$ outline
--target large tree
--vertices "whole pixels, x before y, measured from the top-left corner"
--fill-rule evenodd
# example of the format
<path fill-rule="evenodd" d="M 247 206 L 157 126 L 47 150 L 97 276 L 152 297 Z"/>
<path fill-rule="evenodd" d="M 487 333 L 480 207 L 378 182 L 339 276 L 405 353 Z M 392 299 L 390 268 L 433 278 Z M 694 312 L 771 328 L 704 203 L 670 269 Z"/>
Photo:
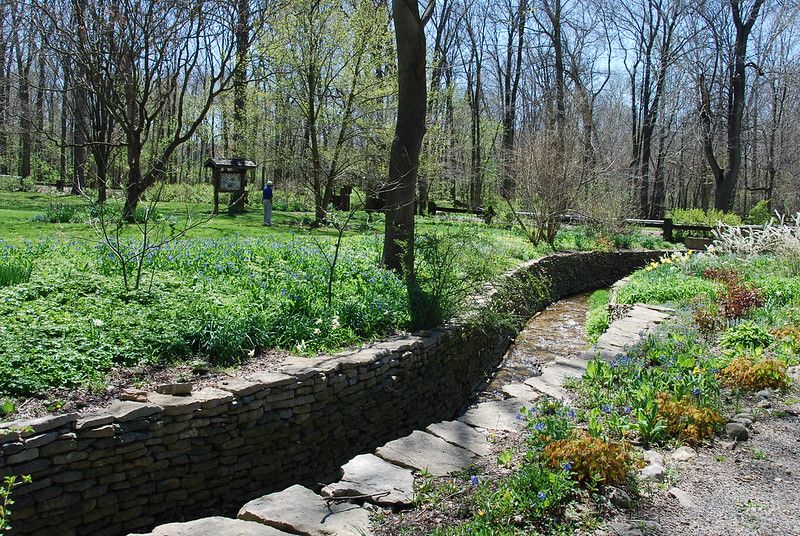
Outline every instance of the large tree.
<path fill-rule="evenodd" d="M 715 208 L 725 211 L 731 211 L 735 200 L 737 184 L 742 167 L 742 138 L 747 84 L 746 79 L 748 41 L 765 0 L 753 0 L 749 3 L 738 0 L 728 0 L 733 28 L 733 42 L 729 51 L 723 50 L 724 44 L 718 38 L 715 42 L 716 46 L 716 54 L 721 55 L 728 51 L 727 64 L 728 81 L 725 117 L 726 131 L 727 169 L 719 159 L 715 151 L 713 135 L 713 116 L 709 80 L 705 72 L 701 72 L 698 80 L 700 99 L 699 107 L 704 153 L 714 178 Z M 713 24 L 720 19 L 709 17 L 709 22 Z"/>
<path fill-rule="evenodd" d="M 389 179 L 385 193 L 385 211 L 386 217 L 383 253 L 384 266 L 404 274 L 409 281 L 413 280 L 414 242 L 414 202 L 421 146 L 426 129 L 425 123 L 427 100 L 426 73 L 426 50 L 425 25 L 432 13 L 434 5 L 432 1 L 421 15 L 416 0 L 392 0 L 392 6 L 397 50 L 398 88 L 397 118 L 394 138 L 392 142 L 389 165 Z"/>

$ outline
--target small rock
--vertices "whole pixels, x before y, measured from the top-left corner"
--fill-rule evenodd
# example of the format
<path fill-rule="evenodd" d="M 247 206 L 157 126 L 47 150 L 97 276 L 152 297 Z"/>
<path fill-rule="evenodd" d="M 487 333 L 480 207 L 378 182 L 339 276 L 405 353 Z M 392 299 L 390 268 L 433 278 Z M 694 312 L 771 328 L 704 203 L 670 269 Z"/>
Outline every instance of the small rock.
<path fill-rule="evenodd" d="M 772 404 L 770 400 L 765 399 L 761 399 L 756 405 L 756 407 L 762 409 L 771 408 Z"/>
<path fill-rule="evenodd" d="M 738 423 L 728 423 L 725 429 L 727 437 L 736 441 L 740 442 L 748 440 L 749 434 L 747 428 L 743 425 Z"/>
<path fill-rule="evenodd" d="M 787 369 L 787 374 L 794 383 L 800 382 L 800 366 L 793 366 L 788 368 Z"/>
<path fill-rule="evenodd" d="M 191 394 L 192 390 L 192 383 L 188 382 L 183 382 L 177 383 L 162 384 L 155 387 L 155 391 L 159 394 L 177 396 L 187 396 Z"/>
<path fill-rule="evenodd" d="M 738 417 L 734 417 L 729 420 L 730 421 L 728 422 L 741 424 L 747 427 L 748 427 L 752 426 L 753 422 L 752 420 L 744 418 Z"/>
<path fill-rule="evenodd" d="M 645 461 L 649 464 L 653 464 L 664 465 L 665 461 L 664 456 L 660 453 L 654 450 L 648 450 L 643 452 L 642 456 Z"/>
<path fill-rule="evenodd" d="M 618 508 L 626 509 L 630 509 L 632 506 L 632 500 L 629 494 L 623 490 L 615 487 L 611 487 L 609 492 L 608 497 L 611 503 Z"/>
<path fill-rule="evenodd" d="M 758 391 L 756 394 L 756 399 L 759 400 L 772 400 L 773 396 L 772 390 L 768 389 L 763 389 L 765 390 Z"/>
<path fill-rule="evenodd" d="M 120 393 L 119 398 L 120 400 L 124 401 L 143 402 L 147 402 L 147 391 L 142 390 L 138 389 L 125 389 Z"/>
<path fill-rule="evenodd" d="M 663 465 L 655 463 L 651 463 L 643 469 L 640 474 L 643 479 L 655 482 L 663 482 L 665 473 L 665 469 Z"/>
<path fill-rule="evenodd" d="M 672 487 L 668 492 L 669 495 L 677 499 L 680 505 L 685 508 L 689 508 L 694 506 L 695 504 L 690 495 L 686 492 L 676 487 Z"/>
<path fill-rule="evenodd" d="M 697 452 L 690 447 L 686 446 L 682 446 L 672 453 L 671 457 L 670 457 L 672 461 L 681 462 L 686 462 L 691 460 L 697 457 Z"/>

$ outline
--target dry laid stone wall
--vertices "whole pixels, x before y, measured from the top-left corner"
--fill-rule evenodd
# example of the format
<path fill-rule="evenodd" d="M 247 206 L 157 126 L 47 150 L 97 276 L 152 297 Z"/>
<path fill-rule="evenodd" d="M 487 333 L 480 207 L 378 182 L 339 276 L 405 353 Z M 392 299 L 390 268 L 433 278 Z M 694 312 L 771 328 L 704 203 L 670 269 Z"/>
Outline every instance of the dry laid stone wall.
<path fill-rule="evenodd" d="M 505 353 L 514 334 L 508 328 L 476 329 L 471 323 L 454 323 L 438 330 L 380 343 L 358 351 L 328 357 L 291 359 L 279 372 L 265 372 L 234 378 L 182 397 L 150 393 L 146 402 L 118 401 L 96 416 L 71 414 L 0 424 L 0 475 L 32 475 L 32 482 L 15 488 L 11 535 L 118 535 L 150 528 L 159 523 L 227 511 L 253 498 L 296 484 L 312 486 L 337 479 L 340 466 L 351 458 L 428 424 L 453 418 Z M 504 297 L 503 307 L 527 318 L 555 299 L 608 285 L 659 256 L 657 252 L 589 253 L 559 254 L 525 264 L 508 276 L 510 284 L 541 275 L 549 287 L 549 296 L 495 294 L 489 301 Z"/>

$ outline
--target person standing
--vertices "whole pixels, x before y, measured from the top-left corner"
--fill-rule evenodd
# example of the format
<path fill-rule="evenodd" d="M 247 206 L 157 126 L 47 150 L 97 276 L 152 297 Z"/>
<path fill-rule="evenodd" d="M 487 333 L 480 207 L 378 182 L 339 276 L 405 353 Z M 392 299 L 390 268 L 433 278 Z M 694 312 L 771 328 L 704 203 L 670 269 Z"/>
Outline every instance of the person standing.
<path fill-rule="evenodd" d="M 272 213 L 273 185 L 272 181 L 267 181 L 263 189 L 262 194 L 262 199 L 264 207 L 263 226 L 272 226 Z"/>

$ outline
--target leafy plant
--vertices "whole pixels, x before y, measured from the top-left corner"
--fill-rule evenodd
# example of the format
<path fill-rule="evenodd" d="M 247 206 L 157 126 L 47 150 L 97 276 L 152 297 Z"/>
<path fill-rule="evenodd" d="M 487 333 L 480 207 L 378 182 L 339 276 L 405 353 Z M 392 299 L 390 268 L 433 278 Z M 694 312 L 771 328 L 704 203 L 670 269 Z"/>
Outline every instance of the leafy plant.
<path fill-rule="evenodd" d="M 659 393 L 657 397 L 658 405 L 658 416 L 663 422 L 669 436 L 683 442 L 696 445 L 704 440 L 714 436 L 725 422 L 724 418 L 712 408 L 698 406 L 695 402 L 687 398 L 683 398 L 676 400 L 666 393 Z"/>
<path fill-rule="evenodd" d="M 417 236 L 415 243 L 415 279 L 409 287 L 409 296 L 412 321 L 412 329 L 428 328 L 439 325 L 454 316 L 464 304 L 464 300 L 468 295 L 477 291 L 481 282 L 485 281 L 487 277 L 489 260 L 479 249 L 471 238 L 459 232 L 452 231 L 443 233 L 430 233 Z"/>
<path fill-rule="evenodd" d="M 52 202 L 48 204 L 44 213 L 37 215 L 32 218 L 33 222 L 56 223 L 79 223 L 85 220 L 85 210 L 80 206 L 72 204 L 58 203 Z"/>
<path fill-rule="evenodd" d="M 751 321 L 738 324 L 729 328 L 724 332 L 720 341 L 722 347 L 726 349 L 734 349 L 738 348 L 745 349 L 754 350 L 758 348 L 766 348 L 772 343 L 773 339 L 769 332 L 764 328 Z"/>
<path fill-rule="evenodd" d="M 602 439 L 581 432 L 575 437 L 555 441 L 547 445 L 544 449 L 544 455 L 551 467 L 556 468 L 563 468 L 570 471 L 573 477 L 579 484 L 593 486 L 598 484 L 613 485 L 624 484 L 634 464 L 633 449 L 629 443 Z"/>
<path fill-rule="evenodd" d="M 756 356 L 741 355 L 732 360 L 726 367 L 719 372 L 720 382 L 730 387 L 747 391 L 756 391 L 767 388 L 780 389 L 787 389 L 791 383 L 786 370 L 786 365 L 774 358 L 760 358 Z"/>
<path fill-rule="evenodd" d="M 12 497 L 12 492 L 14 488 L 20 485 L 33 482 L 30 475 L 23 475 L 19 480 L 17 476 L 12 475 L 10 476 L 5 476 L 0 487 L 0 530 L 9 530 L 12 528 L 10 523 L 11 517 L 10 507 L 15 503 Z"/>
<path fill-rule="evenodd" d="M 5 258 L 0 258 L 0 287 L 15 285 L 29 282 L 32 273 L 33 263 L 29 260 L 13 256 L 9 256 Z"/>
<path fill-rule="evenodd" d="M 588 301 L 589 309 L 586 317 L 585 330 L 590 343 L 594 343 L 607 329 L 610 321 L 608 309 L 609 290 L 604 289 L 593 292 Z"/>

